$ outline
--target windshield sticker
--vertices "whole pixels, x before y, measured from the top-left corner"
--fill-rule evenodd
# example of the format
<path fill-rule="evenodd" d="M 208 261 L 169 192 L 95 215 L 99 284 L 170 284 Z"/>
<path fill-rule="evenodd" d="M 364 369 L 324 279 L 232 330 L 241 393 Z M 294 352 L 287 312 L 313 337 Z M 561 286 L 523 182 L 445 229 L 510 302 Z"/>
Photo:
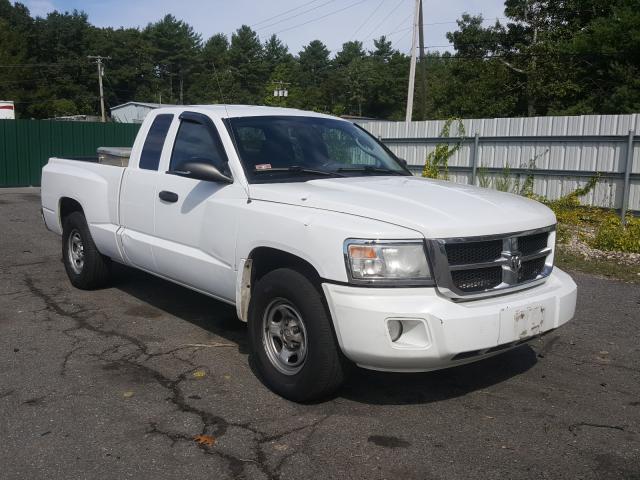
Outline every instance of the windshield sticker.
<path fill-rule="evenodd" d="M 255 166 L 255 169 L 258 170 L 267 170 L 272 168 L 271 164 L 267 163 L 265 164 L 259 164 Z"/>

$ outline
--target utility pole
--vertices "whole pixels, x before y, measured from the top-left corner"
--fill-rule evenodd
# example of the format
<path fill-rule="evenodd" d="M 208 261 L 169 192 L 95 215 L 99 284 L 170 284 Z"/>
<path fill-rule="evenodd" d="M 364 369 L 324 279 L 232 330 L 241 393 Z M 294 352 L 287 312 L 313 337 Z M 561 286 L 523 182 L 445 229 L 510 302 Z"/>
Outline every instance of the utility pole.
<path fill-rule="evenodd" d="M 110 60 L 112 57 L 104 57 L 99 55 L 97 56 L 88 56 L 87 58 L 91 60 L 95 60 L 96 65 L 97 63 L 98 75 L 99 89 L 101 109 L 101 120 L 104 124 L 106 121 L 106 115 L 105 110 L 104 95 L 102 78 L 104 74 L 104 69 L 103 60 Z"/>
<path fill-rule="evenodd" d="M 415 78 L 417 58 L 417 51 L 418 35 L 421 28 L 421 20 L 422 0 L 415 0 L 415 6 L 413 22 L 413 29 L 411 53 L 411 58 L 407 99 L 406 116 L 406 122 L 410 122 L 412 119 L 412 114 L 414 97 L 415 83 Z"/>

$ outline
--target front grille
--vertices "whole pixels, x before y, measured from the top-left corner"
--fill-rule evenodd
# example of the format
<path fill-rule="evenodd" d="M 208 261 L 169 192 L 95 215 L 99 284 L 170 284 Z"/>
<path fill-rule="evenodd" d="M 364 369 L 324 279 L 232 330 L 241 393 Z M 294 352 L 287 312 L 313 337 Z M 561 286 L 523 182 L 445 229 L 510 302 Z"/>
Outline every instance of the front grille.
<path fill-rule="evenodd" d="M 518 249 L 522 255 L 529 255 L 541 250 L 547 247 L 548 239 L 548 232 L 545 232 L 537 234 L 528 236 L 518 237 Z"/>
<path fill-rule="evenodd" d="M 496 260 L 500 258 L 503 246 L 502 240 L 495 240 L 495 241 L 460 243 L 449 244 L 445 246 L 449 265 L 458 265 L 478 263 Z"/>
<path fill-rule="evenodd" d="M 551 271 L 551 265 L 546 261 L 552 250 L 548 246 L 549 236 L 555 227 L 549 227 L 544 229 L 507 235 L 481 238 L 476 237 L 435 240 L 430 243 L 437 285 L 439 289 L 454 298 L 478 294 L 490 294 L 498 290 L 511 288 L 547 276 Z"/>
<path fill-rule="evenodd" d="M 452 271 L 452 279 L 457 288 L 464 292 L 469 292 L 480 291 L 494 288 L 502 282 L 502 268 L 500 266 L 490 268 Z"/>
<path fill-rule="evenodd" d="M 542 274 L 545 264 L 545 257 L 540 258 L 523 262 L 521 267 L 518 273 L 518 283 L 534 280 L 537 276 Z"/>

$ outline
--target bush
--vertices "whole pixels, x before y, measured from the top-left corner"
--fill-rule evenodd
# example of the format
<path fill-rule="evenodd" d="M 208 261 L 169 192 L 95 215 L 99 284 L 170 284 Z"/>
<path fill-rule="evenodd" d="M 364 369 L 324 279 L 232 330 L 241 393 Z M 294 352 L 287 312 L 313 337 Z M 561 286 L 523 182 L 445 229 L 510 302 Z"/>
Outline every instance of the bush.
<path fill-rule="evenodd" d="M 619 217 L 614 214 L 610 214 L 597 228 L 595 236 L 591 242 L 591 246 L 601 250 L 640 253 L 640 218 L 635 218 L 631 216 L 627 217 L 627 226 L 623 225 Z"/>

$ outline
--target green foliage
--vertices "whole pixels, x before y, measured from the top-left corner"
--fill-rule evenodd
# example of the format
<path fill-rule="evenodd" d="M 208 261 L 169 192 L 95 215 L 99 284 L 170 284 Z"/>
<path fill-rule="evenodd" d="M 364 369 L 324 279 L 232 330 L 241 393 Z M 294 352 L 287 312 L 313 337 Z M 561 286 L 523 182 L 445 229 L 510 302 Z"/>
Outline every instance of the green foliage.
<path fill-rule="evenodd" d="M 322 41 L 313 39 L 296 55 L 275 35 L 262 39 L 246 24 L 230 35 L 219 33 L 203 40 L 189 24 L 169 14 L 143 28 L 99 28 L 90 24 L 84 12 L 52 12 L 44 18 L 33 18 L 24 4 L 0 0 L 0 98 L 15 100 L 19 116 L 46 118 L 65 112 L 96 114 L 99 108 L 95 65 L 87 60 L 87 55 L 111 56 L 105 67 L 105 93 L 108 108 L 130 100 L 177 103 L 238 102 L 287 106 L 334 113 L 397 120 L 404 119 L 410 57 L 398 51 L 385 36 L 375 39 L 371 52 L 358 40 L 346 42 L 337 52 L 330 52 Z M 634 113 L 640 109 L 640 11 L 636 0 L 573 0 L 554 2 L 539 0 L 505 0 L 506 21 L 487 24 L 478 16 L 463 14 L 448 36 L 455 52 L 428 52 L 418 64 L 413 119 L 502 117 L 555 114 Z M 289 96 L 273 98 L 275 82 L 288 82 Z M 528 189 L 527 179 L 518 189 Z"/>
<path fill-rule="evenodd" d="M 626 220 L 625 226 L 617 215 L 610 213 L 602 223 L 597 227 L 595 236 L 590 243 L 593 247 L 601 250 L 640 253 L 640 218 L 634 218 L 630 214 Z"/>
<path fill-rule="evenodd" d="M 501 172 L 501 176 L 495 179 L 495 186 L 496 190 L 504 192 L 510 192 L 512 183 L 511 178 L 511 171 L 510 167 L 507 162 Z"/>
<path fill-rule="evenodd" d="M 547 202 L 548 206 L 553 209 L 556 213 L 571 212 L 571 214 L 575 214 L 576 208 L 580 206 L 580 197 L 586 195 L 594 189 L 601 175 L 598 172 L 593 178 L 592 176 L 585 185 L 555 200 Z"/>
<path fill-rule="evenodd" d="M 422 173 L 422 177 L 435 179 L 440 178 L 446 180 L 449 178 L 448 169 L 448 159 L 460 149 L 466 135 L 466 131 L 462 120 L 458 118 L 448 118 L 445 122 L 438 137 L 445 138 L 450 138 L 452 124 L 456 123 L 458 140 L 452 147 L 450 143 L 443 143 L 437 144 L 434 150 L 427 155 Z"/>
<path fill-rule="evenodd" d="M 596 225 L 602 221 L 602 210 L 594 208 L 584 208 L 580 206 L 580 197 L 586 195 L 594 189 L 601 175 L 597 174 L 583 186 L 555 200 L 550 200 L 541 199 L 547 206 L 553 210 L 556 216 L 558 224 L 557 231 L 557 239 L 559 243 L 566 243 L 572 234 L 571 228 L 585 224 Z"/>
<path fill-rule="evenodd" d="M 482 187 L 483 188 L 489 188 L 491 185 L 491 178 L 489 177 L 488 170 L 485 166 L 480 166 L 477 170 L 477 176 L 478 186 Z"/>

